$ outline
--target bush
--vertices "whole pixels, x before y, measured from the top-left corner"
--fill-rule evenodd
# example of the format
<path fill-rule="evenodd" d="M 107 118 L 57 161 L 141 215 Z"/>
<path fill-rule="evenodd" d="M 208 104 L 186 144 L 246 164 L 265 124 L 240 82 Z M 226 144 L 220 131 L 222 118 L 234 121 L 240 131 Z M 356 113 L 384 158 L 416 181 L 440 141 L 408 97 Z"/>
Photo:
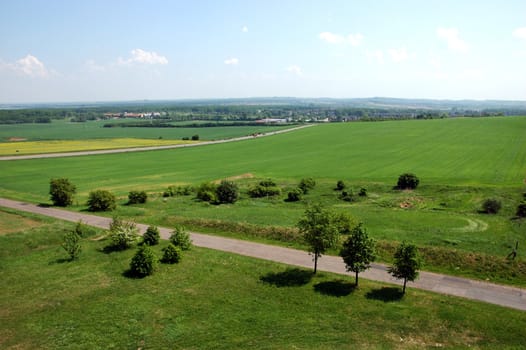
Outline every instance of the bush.
<path fill-rule="evenodd" d="M 177 263 L 181 260 L 182 256 L 181 249 L 170 242 L 169 245 L 161 250 L 164 252 L 162 257 L 161 262 L 171 264 Z"/>
<path fill-rule="evenodd" d="M 131 274 L 138 277 L 142 277 L 150 275 L 154 273 L 157 263 L 157 259 L 153 251 L 149 246 L 143 245 L 138 250 L 131 260 L 130 265 L 130 270 Z"/>
<path fill-rule="evenodd" d="M 230 181 L 223 180 L 217 188 L 216 190 L 217 202 L 224 204 L 229 204 L 234 203 L 238 200 L 239 196 L 239 192 L 238 187 L 234 182 Z"/>
<path fill-rule="evenodd" d="M 193 187 L 188 185 L 184 186 L 175 186 L 171 185 L 173 186 L 169 186 L 165 192 L 163 192 L 163 197 L 172 197 L 178 195 L 190 195 L 194 191 Z"/>
<path fill-rule="evenodd" d="M 501 208 L 501 203 L 499 200 L 495 199 L 486 199 L 483 203 L 482 205 L 482 209 L 484 213 L 490 214 L 494 214 L 498 213 Z"/>
<path fill-rule="evenodd" d="M 108 191 L 104 190 L 97 190 L 89 193 L 89 197 L 87 203 L 89 211 L 113 211 L 116 207 L 116 198 L 113 194 Z"/>
<path fill-rule="evenodd" d="M 345 183 L 341 180 L 337 181 L 337 182 L 335 190 L 341 191 L 346 188 L 346 187 Z"/>
<path fill-rule="evenodd" d="M 139 238 L 137 226 L 133 223 L 125 222 L 120 221 L 122 220 L 115 218 L 110 227 L 109 238 L 111 242 L 110 247 L 115 250 L 124 250 L 132 246 Z"/>
<path fill-rule="evenodd" d="M 316 183 L 314 179 L 312 178 L 305 178 L 301 180 L 298 186 L 298 188 L 300 188 L 302 190 L 303 194 L 307 194 L 309 190 L 313 189 L 315 187 Z"/>
<path fill-rule="evenodd" d="M 196 141 L 199 140 L 199 135 L 195 134 L 197 135 L 193 135 L 191 138 L 192 141 Z"/>
<path fill-rule="evenodd" d="M 73 203 L 73 197 L 76 192 L 76 186 L 70 183 L 69 179 L 63 178 L 56 179 L 50 179 L 50 188 L 49 193 L 54 206 L 58 206 L 65 207 Z"/>
<path fill-rule="evenodd" d="M 183 250 L 187 250 L 191 249 L 192 243 L 192 242 L 189 235 L 186 231 L 184 227 L 178 225 L 172 233 L 169 239 L 169 240 L 174 246 L 179 247 Z"/>
<path fill-rule="evenodd" d="M 215 202 L 217 197 L 216 196 L 216 190 L 217 186 L 215 184 L 211 183 L 202 183 L 197 190 L 197 195 L 196 193 L 197 198 L 203 201 L 208 202 Z"/>
<path fill-rule="evenodd" d="M 156 245 L 159 243 L 160 237 L 160 233 L 158 227 L 154 226 L 149 226 L 143 236 L 143 243 L 150 246 Z"/>
<path fill-rule="evenodd" d="M 144 191 L 130 191 L 128 195 L 128 204 L 142 204 L 146 203 L 148 197 L 146 192 Z"/>
<path fill-rule="evenodd" d="M 367 189 L 365 188 L 361 188 L 358 195 L 361 197 L 366 197 L 367 195 Z"/>
<path fill-rule="evenodd" d="M 286 201 L 291 202 L 293 202 L 301 200 L 303 193 L 303 192 L 300 188 L 296 188 L 288 192 L 287 199 Z"/>
<path fill-rule="evenodd" d="M 74 231 L 79 237 L 87 237 L 93 234 L 94 232 L 94 230 L 88 226 L 84 224 L 83 224 L 81 220 L 79 220 L 76 225 Z"/>
<path fill-rule="evenodd" d="M 273 186 L 263 186 L 260 184 L 252 188 L 248 191 L 249 196 L 253 198 L 260 198 L 265 197 L 276 196 L 281 194 L 281 190 L 279 187 Z"/>
<path fill-rule="evenodd" d="M 521 217 L 526 217 L 526 202 L 523 202 L 518 205 L 516 213 L 516 216 Z"/>
<path fill-rule="evenodd" d="M 70 257 L 70 260 L 74 260 L 77 259 L 81 251 L 80 239 L 79 234 L 78 236 L 76 232 L 73 231 L 66 233 L 63 240 L 62 246 L 66 252 L 67 252 Z"/>
<path fill-rule="evenodd" d="M 419 184 L 419 180 L 417 176 L 411 173 L 406 173 L 399 176 L 397 184 L 397 188 L 401 190 L 410 189 L 416 189 Z"/>
<path fill-rule="evenodd" d="M 354 201 L 354 194 L 352 190 L 347 190 L 349 191 L 342 191 L 342 192 L 339 197 L 340 199 L 345 201 L 350 202 Z"/>

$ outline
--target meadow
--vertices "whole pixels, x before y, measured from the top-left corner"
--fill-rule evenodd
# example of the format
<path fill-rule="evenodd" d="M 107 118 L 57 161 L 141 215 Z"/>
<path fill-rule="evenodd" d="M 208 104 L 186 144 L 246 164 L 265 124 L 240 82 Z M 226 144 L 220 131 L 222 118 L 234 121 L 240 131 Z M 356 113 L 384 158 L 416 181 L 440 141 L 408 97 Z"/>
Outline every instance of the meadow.
<path fill-rule="evenodd" d="M 460 255 L 459 261 L 473 260 L 473 266 L 468 268 L 456 261 L 430 262 L 425 268 L 435 270 L 522 285 L 526 284 L 523 254 L 519 250 L 519 266 L 507 272 L 494 268 L 491 264 L 477 271 L 476 262 L 498 257 L 499 264 L 506 265 L 505 258 L 516 241 L 525 242 L 526 234 L 522 220 L 513 220 L 516 206 L 523 198 L 526 169 L 526 117 L 508 117 L 504 118 L 474 118 L 366 123 L 338 123 L 324 124 L 286 134 L 238 142 L 185 149 L 54 159 L 41 159 L 0 162 L 0 196 L 49 204 L 49 178 L 68 177 L 77 187 L 78 192 L 73 210 L 84 210 L 88 192 L 100 188 L 115 191 L 121 204 L 115 214 L 138 221 L 170 226 L 183 222 L 195 230 L 206 230 L 248 239 L 259 239 L 275 243 L 302 246 L 299 242 L 253 234 L 256 228 L 271 226 L 292 230 L 309 202 L 321 202 L 326 206 L 352 215 L 357 222 L 363 222 L 375 239 L 393 243 L 406 240 L 424 247 L 439 247 L 443 256 L 457 252 L 476 255 Z M 163 199 L 160 195 L 169 185 L 198 185 L 203 182 L 220 180 L 225 178 L 235 179 L 241 189 L 241 200 L 235 204 L 215 206 L 196 201 L 193 196 Z M 250 199 L 245 191 L 264 178 L 272 178 L 283 188 L 282 196 L 272 199 Z M 285 203 L 286 192 L 296 186 L 302 177 L 314 177 L 317 187 L 299 203 Z M 363 187 L 368 189 L 368 197 L 350 203 L 339 200 L 337 192 L 333 190 L 337 180 L 343 180 L 356 192 Z M 398 191 L 393 189 L 399 174 L 412 171 L 420 177 L 421 183 L 416 191 Z M 125 206 L 127 193 L 132 190 L 144 190 L 150 193 L 150 201 L 144 206 Z M 496 216 L 480 213 L 482 201 L 487 198 L 498 198 L 504 207 Z M 381 259 L 389 259 L 385 253 Z"/>
<path fill-rule="evenodd" d="M 75 225 L 36 216 L 0 210 L 0 258 L 3 284 L 0 293 L 0 347 L 7 349 L 102 349 L 143 348 L 227 349 L 238 348 L 265 349 L 299 348 L 304 349 L 418 349 L 430 347 L 492 349 L 519 349 L 525 346 L 526 313 L 483 303 L 411 289 L 402 298 L 399 287 L 362 280 L 358 289 L 353 288 L 353 278 L 326 273 L 314 276 L 308 271 L 270 262 L 195 247 L 186 253 L 180 263 L 175 265 L 160 265 L 154 275 L 141 279 L 128 278 L 126 274 L 134 250 L 108 253 L 103 249 L 107 244 L 102 231 L 82 239 L 83 250 L 78 261 L 68 261 L 66 253 L 60 246 L 64 233 L 72 229 Z M 163 243 L 155 251 L 159 256 Z M 5 230 L 13 225 L 18 229 Z"/>

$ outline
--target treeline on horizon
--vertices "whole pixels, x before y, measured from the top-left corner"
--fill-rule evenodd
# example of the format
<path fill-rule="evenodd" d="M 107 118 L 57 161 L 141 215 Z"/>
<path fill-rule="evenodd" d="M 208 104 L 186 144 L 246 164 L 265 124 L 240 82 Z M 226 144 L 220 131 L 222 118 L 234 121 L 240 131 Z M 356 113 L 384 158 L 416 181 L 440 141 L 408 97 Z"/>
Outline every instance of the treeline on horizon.
<path fill-rule="evenodd" d="M 455 107 L 448 110 L 427 108 L 371 107 L 350 107 L 338 105 L 307 104 L 303 105 L 293 104 L 260 105 L 256 104 L 224 105 L 204 105 L 149 103 L 147 104 L 120 104 L 99 106 L 51 108 L 47 107 L 20 109 L 0 109 L 0 124 L 41 123 L 49 123 L 53 120 L 69 120 L 73 122 L 83 122 L 91 120 L 113 119 L 104 114 L 145 113 L 161 113 L 153 118 L 160 121 L 156 127 L 173 127 L 168 122 L 187 121 L 208 121 L 253 122 L 260 119 L 271 118 L 286 119 L 290 122 L 296 122 L 317 121 L 325 119 L 332 121 L 372 121 L 406 119 L 431 119 L 467 116 L 468 117 L 520 115 L 526 115 L 526 108 L 521 107 L 476 109 L 463 109 Z M 141 127 L 148 126 L 141 123 Z"/>

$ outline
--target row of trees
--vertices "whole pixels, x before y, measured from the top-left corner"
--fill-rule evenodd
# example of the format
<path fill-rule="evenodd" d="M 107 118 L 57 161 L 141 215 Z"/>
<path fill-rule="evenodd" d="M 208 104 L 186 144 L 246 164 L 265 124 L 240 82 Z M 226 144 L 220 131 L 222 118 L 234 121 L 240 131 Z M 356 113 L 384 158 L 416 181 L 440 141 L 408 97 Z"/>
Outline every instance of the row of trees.
<path fill-rule="evenodd" d="M 339 254 L 345 263 L 348 271 L 355 273 L 355 283 L 358 287 L 358 275 L 370 267 L 371 263 L 375 260 L 375 241 L 369 237 L 362 223 L 350 229 L 348 225 L 353 221 L 346 220 L 341 216 L 323 208 L 318 204 L 307 208 L 304 215 L 300 220 L 297 225 L 303 237 L 309 248 L 309 253 L 313 254 L 314 266 L 314 273 L 317 272 L 318 259 L 329 249 L 336 247 L 340 242 L 341 233 L 349 230 L 349 235 L 343 243 Z M 413 281 L 417 278 L 421 263 L 416 246 L 404 242 L 397 249 L 394 255 L 394 262 L 388 271 L 396 278 L 404 280 L 403 293 L 405 293 L 407 281 Z"/>

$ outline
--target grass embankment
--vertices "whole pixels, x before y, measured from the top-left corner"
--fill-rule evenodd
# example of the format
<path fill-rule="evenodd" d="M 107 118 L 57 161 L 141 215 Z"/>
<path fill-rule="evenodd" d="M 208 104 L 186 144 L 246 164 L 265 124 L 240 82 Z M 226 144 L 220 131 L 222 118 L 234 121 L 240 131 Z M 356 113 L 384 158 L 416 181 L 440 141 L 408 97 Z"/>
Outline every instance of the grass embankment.
<path fill-rule="evenodd" d="M 298 348 L 306 349 L 413 348 L 434 347 L 519 349 L 525 346 L 526 313 L 491 305 L 409 289 L 406 297 L 400 298 L 399 288 L 361 280 L 360 288 L 354 290 L 351 278 L 325 273 L 313 277 L 309 271 L 289 268 L 283 265 L 209 250 L 196 248 L 186 253 L 178 265 L 161 265 L 155 274 L 142 280 L 124 277 L 134 250 L 107 254 L 101 250 L 108 242 L 90 237 L 83 240 L 83 250 L 78 261 L 67 262 L 65 253 L 59 246 L 64 233 L 75 225 L 46 221 L 38 227 L 0 236 L 0 251 L 3 286 L 0 292 L 0 347 L 23 349 L 187 348 L 202 349 L 260 348 L 269 349 Z M 14 219 L 15 213 L 6 214 L 0 211 L 0 222 L 24 220 L 39 221 L 36 217 Z M 159 255 L 162 245 L 154 248 Z"/>
<path fill-rule="evenodd" d="M 439 255 L 445 259 L 441 264 L 430 258 L 426 268 L 524 285 L 524 269 L 495 271 L 489 263 L 481 270 L 477 265 L 479 260 L 500 262 L 510 252 L 517 239 L 522 247 L 526 234 L 520 220 L 512 220 L 517 204 L 523 199 L 526 156 L 526 117 L 364 123 L 326 124 L 288 134 L 236 143 L 167 151 L 45 160 L 0 162 L 0 195 L 18 199 L 48 203 L 49 178 L 68 177 L 78 188 L 76 210 L 82 210 L 89 191 L 100 188 L 111 190 L 121 197 L 122 205 L 129 191 L 138 189 L 160 194 L 168 185 L 186 184 L 197 185 L 202 182 L 242 175 L 246 179 L 236 180 L 245 191 L 247 186 L 267 177 L 274 179 L 285 190 L 280 198 L 251 200 L 244 192 L 241 200 L 233 206 L 212 206 L 197 202 L 191 197 L 152 200 L 143 207 L 120 207 L 117 213 L 127 218 L 169 226 L 176 222 L 184 222 L 198 229 L 216 225 L 211 229 L 254 239 L 251 233 L 263 226 L 275 226 L 287 230 L 294 226 L 304 211 L 306 202 L 321 202 L 327 206 L 350 214 L 365 224 L 373 237 L 386 242 L 386 253 L 392 243 L 406 240 L 427 248 L 440 248 Z M 314 177 L 318 186 L 300 203 L 285 203 L 286 191 L 295 186 L 302 177 Z M 368 197 L 355 203 L 347 203 L 337 199 L 337 194 L 333 189 L 337 180 L 343 180 L 357 192 L 362 186 L 368 189 Z M 416 173 L 421 181 L 420 189 L 410 192 L 393 191 L 392 187 L 400 174 L 408 171 Z M 497 216 L 478 213 L 484 199 L 494 197 L 502 201 L 504 207 Z M 448 251 L 453 258 L 460 251 L 460 258 L 448 260 Z M 258 226 L 249 230 L 238 223 Z M 524 257 L 520 247 L 518 259 L 524 263 Z M 468 265 L 458 263 L 463 260 L 474 262 Z M 273 235 L 259 239 L 277 239 Z M 390 254 L 384 253 L 381 258 L 388 259 Z"/>

